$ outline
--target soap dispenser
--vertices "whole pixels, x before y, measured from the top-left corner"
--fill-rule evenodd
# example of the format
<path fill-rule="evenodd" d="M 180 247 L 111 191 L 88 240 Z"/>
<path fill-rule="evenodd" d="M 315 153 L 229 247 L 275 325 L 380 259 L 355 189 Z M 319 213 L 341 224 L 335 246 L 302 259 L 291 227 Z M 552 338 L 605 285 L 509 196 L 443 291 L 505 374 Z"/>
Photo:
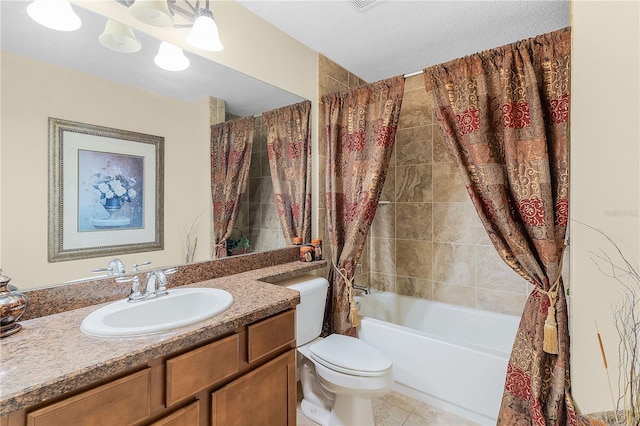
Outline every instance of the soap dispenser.
<path fill-rule="evenodd" d="M 24 313 L 29 303 L 28 297 L 17 290 L 11 290 L 9 287 L 10 278 L 2 274 L 2 269 L 0 269 L 0 338 L 6 337 L 18 332 L 23 327 L 17 322 Z"/>

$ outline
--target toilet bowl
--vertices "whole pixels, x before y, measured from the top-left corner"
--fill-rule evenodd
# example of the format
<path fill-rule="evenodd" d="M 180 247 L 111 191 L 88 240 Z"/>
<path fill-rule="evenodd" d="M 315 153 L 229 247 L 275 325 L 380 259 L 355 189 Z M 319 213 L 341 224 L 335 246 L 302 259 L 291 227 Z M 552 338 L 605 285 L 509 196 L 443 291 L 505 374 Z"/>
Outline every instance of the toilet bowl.
<path fill-rule="evenodd" d="M 374 426 L 371 399 L 382 396 L 390 391 L 393 383 L 392 363 L 391 359 L 372 346 L 354 337 L 333 334 L 324 338 L 320 338 L 328 285 L 327 279 L 306 275 L 279 283 L 300 292 L 300 303 L 296 309 L 297 376 L 301 383 L 303 392 L 302 411 L 305 416 L 322 425 L 351 425 Z"/>

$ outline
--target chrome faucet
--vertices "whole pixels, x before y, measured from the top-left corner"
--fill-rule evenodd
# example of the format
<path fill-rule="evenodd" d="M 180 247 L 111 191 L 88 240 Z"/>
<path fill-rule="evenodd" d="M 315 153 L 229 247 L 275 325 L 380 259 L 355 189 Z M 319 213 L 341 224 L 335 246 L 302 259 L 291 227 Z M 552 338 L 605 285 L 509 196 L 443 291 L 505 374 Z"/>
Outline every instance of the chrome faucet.
<path fill-rule="evenodd" d="M 107 272 L 108 275 L 123 275 L 125 272 L 125 266 L 123 262 L 118 258 L 113 258 L 109 263 L 108 268 L 96 268 L 91 271 L 95 273 L 100 272 Z"/>
<path fill-rule="evenodd" d="M 163 271 L 158 270 L 154 270 L 147 273 L 146 294 L 152 294 L 156 297 L 161 296 L 168 294 L 167 286 L 168 280 L 167 275 L 177 272 L 177 268 L 170 268 Z"/>
<path fill-rule="evenodd" d="M 139 277 L 137 276 L 116 278 L 116 281 L 120 283 L 132 282 L 132 287 L 128 299 L 129 302 L 136 302 L 162 296 L 168 294 L 167 285 L 168 282 L 167 275 L 177 272 L 177 268 L 170 268 L 164 271 L 158 270 L 149 271 L 146 275 L 146 281 L 144 287 L 141 286 Z"/>
<path fill-rule="evenodd" d="M 371 293 L 370 285 L 366 286 L 355 285 L 355 275 L 354 277 L 352 285 L 352 286 L 354 290 L 358 290 L 362 291 L 367 295 L 371 294 Z M 359 269 L 361 275 L 363 272 L 363 264 L 359 263 L 355 265 L 357 270 L 358 269 Z"/>

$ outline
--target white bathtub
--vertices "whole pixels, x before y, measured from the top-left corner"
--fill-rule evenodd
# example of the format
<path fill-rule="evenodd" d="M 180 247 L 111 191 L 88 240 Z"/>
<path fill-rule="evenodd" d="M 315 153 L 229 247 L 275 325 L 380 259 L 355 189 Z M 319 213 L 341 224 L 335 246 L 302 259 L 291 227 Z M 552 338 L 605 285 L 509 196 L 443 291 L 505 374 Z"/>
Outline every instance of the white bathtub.
<path fill-rule="evenodd" d="M 508 360 L 519 322 L 519 317 L 466 308 L 387 292 L 375 292 L 369 295 L 357 296 L 361 317 L 360 338 L 373 345 L 392 358 L 395 378 L 394 390 L 481 424 L 496 424 L 505 379 Z"/>

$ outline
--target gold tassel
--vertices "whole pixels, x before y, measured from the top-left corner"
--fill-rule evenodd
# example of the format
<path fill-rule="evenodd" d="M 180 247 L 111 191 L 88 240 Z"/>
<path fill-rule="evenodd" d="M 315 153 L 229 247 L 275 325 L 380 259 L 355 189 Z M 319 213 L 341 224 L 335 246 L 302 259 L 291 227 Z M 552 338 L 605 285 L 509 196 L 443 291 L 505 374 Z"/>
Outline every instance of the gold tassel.
<path fill-rule="evenodd" d="M 342 277 L 344 279 L 347 290 L 348 295 L 348 299 L 350 307 L 349 319 L 352 327 L 358 327 L 360 324 L 360 320 L 357 305 L 355 302 L 353 294 L 353 287 L 352 280 L 347 277 L 348 274 L 346 268 L 338 268 L 332 260 L 332 264 L 335 269 Z"/>
<path fill-rule="evenodd" d="M 554 302 L 552 306 L 549 307 L 547 317 L 545 321 L 544 328 L 544 339 L 543 348 L 544 352 L 551 354 L 558 354 L 558 347 L 557 324 L 555 316 L 555 293 L 552 297 L 550 294 L 550 298 Z"/>
<path fill-rule="evenodd" d="M 350 321 L 352 326 L 357 328 L 360 324 L 360 320 L 357 307 L 353 303 L 350 310 Z"/>

